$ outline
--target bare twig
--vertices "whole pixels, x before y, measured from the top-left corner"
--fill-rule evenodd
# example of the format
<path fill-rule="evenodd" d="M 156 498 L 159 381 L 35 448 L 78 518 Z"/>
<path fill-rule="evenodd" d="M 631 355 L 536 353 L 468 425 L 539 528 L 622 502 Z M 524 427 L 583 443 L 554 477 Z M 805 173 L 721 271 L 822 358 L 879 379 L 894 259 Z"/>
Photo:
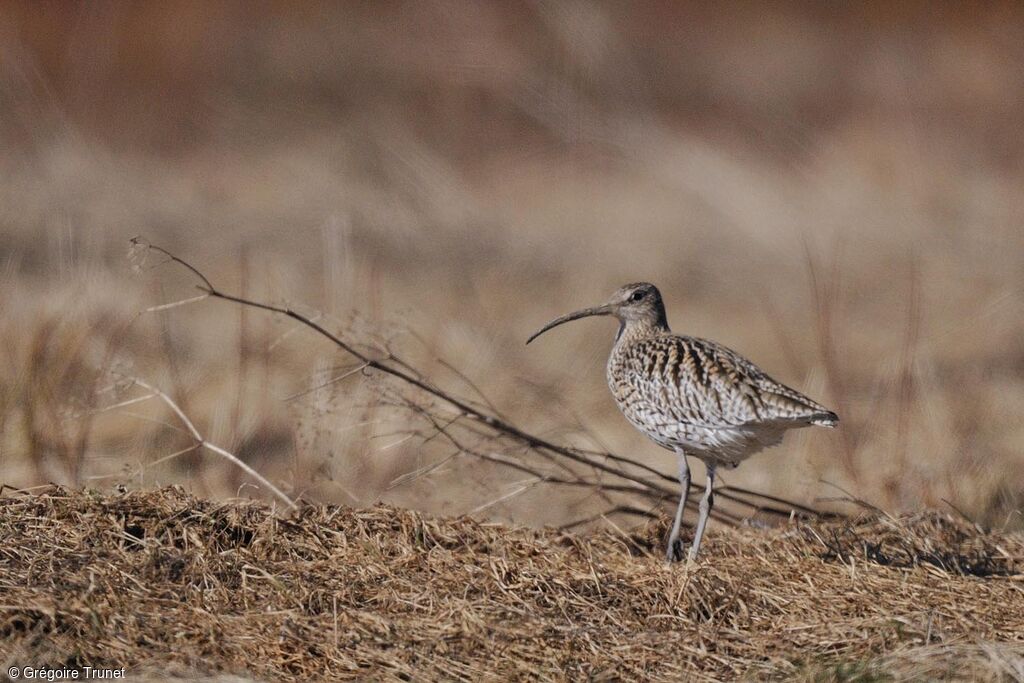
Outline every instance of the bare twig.
<path fill-rule="evenodd" d="M 291 401 L 332 385 L 360 372 L 367 367 L 364 362 L 356 367 L 317 385 L 285 397 L 282 400 L 286 402 Z"/>
<path fill-rule="evenodd" d="M 840 498 L 822 499 L 819 500 L 839 501 L 851 503 L 885 517 L 891 520 L 896 519 L 893 515 L 881 508 L 869 502 L 855 496 L 850 492 L 842 487 L 832 482 L 820 478 L 818 482 L 836 489 L 843 493 L 845 497 Z"/>
<path fill-rule="evenodd" d="M 268 480 L 243 461 L 228 451 L 206 440 L 181 408 L 166 393 L 138 378 L 133 378 L 134 383 L 160 398 L 175 414 L 195 441 L 195 446 L 175 453 L 175 457 L 192 451 L 200 447 L 204 448 L 224 458 L 244 471 L 251 477 L 267 488 L 290 508 L 295 510 L 299 507 L 284 493 Z"/>

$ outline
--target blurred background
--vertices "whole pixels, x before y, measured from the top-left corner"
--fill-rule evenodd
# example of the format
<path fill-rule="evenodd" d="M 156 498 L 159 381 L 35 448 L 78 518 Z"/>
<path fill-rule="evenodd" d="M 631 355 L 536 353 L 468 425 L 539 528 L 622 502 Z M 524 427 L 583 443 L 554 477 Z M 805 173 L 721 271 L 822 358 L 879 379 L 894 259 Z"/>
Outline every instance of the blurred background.
<path fill-rule="evenodd" d="M 673 473 L 675 458 L 638 435 L 618 413 L 604 384 L 604 365 L 616 325 L 597 318 L 561 328 L 526 348 L 524 338 L 553 316 L 599 302 L 624 281 L 649 280 L 661 287 L 674 331 L 721 341 L 842 415 L 840 430 L 805 430 L 722 477 L 727 482 L 827 507 L 827 498 L 852 494 L 893 511 L 952 505 L 988 525 L 1020 527 L 1024 490 L 1024 7 L 1019 3 L 761 3 L 598 2 L 217 3 L 9 2 L 0 11 L 0 481 L 17 487 L 55 481 L 99 487 L 180 483 L 202 496 L 259 495 L 236 469 L 210 453 L 174 454 L 192 443 L 168 408 L 116 384 L 135 376 L 168 392 L 209 440 L 235 453 L 295 497 L 359 505 L 384 500 L 450 514 L 470 512 L 536 524 L 564 522 L 585 514 L 593 501 L 580 491 L 514 488 L 521 474 L 446 462 L 428 475 L 391 487 L 404 474 L 444 458 L 443 448 L 406 439 L 367 377 L 327 382 L 351 367 L 350 359 L 288 321 L 214 300 L 147 312 L 147 308 L 197 295 L 188 273 L 153 259 L 130 263 L 127 240 L 138 234 L 194 262 L 222 289 L 297 306 L 335 330 L 393 349 L 445 388 L 485 397 L 514 423 L 559 442 L 616 451 Z"/>

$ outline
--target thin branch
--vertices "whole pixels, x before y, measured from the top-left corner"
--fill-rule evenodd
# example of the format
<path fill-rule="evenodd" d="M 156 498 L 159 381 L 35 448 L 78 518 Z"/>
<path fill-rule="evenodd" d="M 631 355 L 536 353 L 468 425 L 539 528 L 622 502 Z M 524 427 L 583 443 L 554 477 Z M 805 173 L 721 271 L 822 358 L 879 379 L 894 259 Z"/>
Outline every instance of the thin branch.
<path fill-rule="evenodd" d="M 454 374 L 474 391 L 492 413 L 502 419 L 505 419 L 504 415 L 500 412 L 482 390 L 467 375 L 451 364 L 442 358 L 437 358 L 438 362 Z"/>
<path fill-rule="evenodd" d="M 435 462 L 412 471 L 403 474 L 392 480 L 385 490 L 390 491 L 427 475 L 443 466 L 464 452 L 457 450 L 452 453 Z"/>
<path fill-rule="evenodd" d="M 206 289 L 211 290 L 214 288 L 204 274 L 187 262 L 161 247 L 152 244 L 138 236 L 134 236 L 129 241 L 133 248 L 140 248 L 151 249 L 165 255 L 172 261 L 180 264 L 197 276 L 204 284 Z"/>
<path fill-rule="evenodd" d="M 599 520 L 604 520 L 609 516 L 615 514 L 624 514 L 642 517 L 648 519 L 654 519 L 658 516 L 653 512 L 658 506 L 646 509 L 625 505 L 621 505 L 606 511 L 588 517 L 563 524 L 556 528 L 560 531 L 567 531 L 590 523 Z"/>
<path fill-rule="evenodd" d="M 84 412 L 72 415 L 66 418 L 67 420 L 82 419 L 86 417 L 91 417 L 130 406 L 156 397 L 156 394 L 149 394 L 125 400 L 115 404 L 110 405 Z"/>
<path fill-rule="evenodd" d="M 152 306 L 143 310 L 146 313 L 160 312 L 201 301 L 209 297 L 206 293 L 198 296 L 192 297 L 177 301 L 159 305 Z"/>
<path fill-rule="evenodd" d="M 479 513 L 525 492 L 539 484 L 544 483 L 545 479 L 535 479 L 523 484 L 522 484 L 509 493 L 487 502 L 471 510 L 469 513 L 471 515 Z"/>
<path fill-rule="evenodd" d="M 290 509 L 297 510 L 298 506 L 285 494 L 273 484 L 246 463 L 228 451 L 206 440 L 181 408 L 164 392 L 138 378 L 133 378 L 134 382 L 158 397 L 174 412 L 196 442 L 193 447 L 174 454 L 175 456 L 180 455 L 200 447 L 204 448 L 226 459 L 244 471 L 250 476 L 266 487 L 287 505 Z"/>
<path fill-rule="evenodd" d="M 291 401 L 332 385 L 345 379 L 361 371 L 368 366 L 364 363 L 340 375 L 334 377 L 327 381 L 304 390 L 285 397 L 281 400 L 285 402 Z"/>
<path fill-rule="evenodd" d="M 891 520 L 895 521 L 895 517 L 883 509 L 873 504 L 855 496 L 850 492 L 837 484 L 820 478 L 818 482 L 836 489 L 845 495 L 845 498 L 831 498 L 825 500 L 836 501 L 842 501 L 855 504 L 863 508 L 884 516 Z"/>

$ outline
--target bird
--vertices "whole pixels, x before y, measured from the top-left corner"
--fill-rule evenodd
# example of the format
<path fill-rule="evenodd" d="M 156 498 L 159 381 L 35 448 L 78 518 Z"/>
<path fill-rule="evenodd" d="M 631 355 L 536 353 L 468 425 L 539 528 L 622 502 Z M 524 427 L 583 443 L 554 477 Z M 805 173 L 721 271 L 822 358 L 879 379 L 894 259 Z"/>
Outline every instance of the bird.
<path fill-rule="evenodd" d="M 682 547 L 678 543 L 690 486 L 689 456 L 695 457 L 705 464 L 707 475 L 697 523 L 687 560 L 696 561 L 714 500 L 714 481 L 718 467 L 732 468 L 762 450 L 779 444 L 787 430 L 812 426 L 837 427 L 839 415 L 797 391 L 771 378 L 767 373 L 735 351 L 711 340 L 675 334 L 670 330 L 661 293 L 652 283 L 640 282 L 623 285 L 605 303 L 566 314 L 551 321 L 529 337 L 527 344 L 556 326 L 588 316 L 614 316 L 620 323 L 606 367 L 606 379 L 617 406 L 630 424 L 660 446 L 676 453 L 678 460 L 678 479 L 682 489 L 665 552 L 666 561 L 682 560 Z"/>

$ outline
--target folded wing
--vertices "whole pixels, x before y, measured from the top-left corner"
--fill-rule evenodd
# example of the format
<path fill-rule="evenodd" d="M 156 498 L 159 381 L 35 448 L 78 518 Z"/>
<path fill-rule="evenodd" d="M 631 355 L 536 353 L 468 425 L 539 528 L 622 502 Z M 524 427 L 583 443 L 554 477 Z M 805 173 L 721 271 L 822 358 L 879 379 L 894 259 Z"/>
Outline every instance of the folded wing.
<path fill-rule="evenodd" d="M 649 410 L 656 410 L 663 419 L 674 420 L 709 429 L 765 424 L 793 423 L 793 427 L 808 424 L 835 426 L 839 419 L 834 413 L 799 392 L 776 381 L 755 365 L 732 350 L 709 340 L 673 335 L 665 335 L 640 341 L 631 346 L 623 361 L 623 378 L 633 391 L 645 400 Z"/>

